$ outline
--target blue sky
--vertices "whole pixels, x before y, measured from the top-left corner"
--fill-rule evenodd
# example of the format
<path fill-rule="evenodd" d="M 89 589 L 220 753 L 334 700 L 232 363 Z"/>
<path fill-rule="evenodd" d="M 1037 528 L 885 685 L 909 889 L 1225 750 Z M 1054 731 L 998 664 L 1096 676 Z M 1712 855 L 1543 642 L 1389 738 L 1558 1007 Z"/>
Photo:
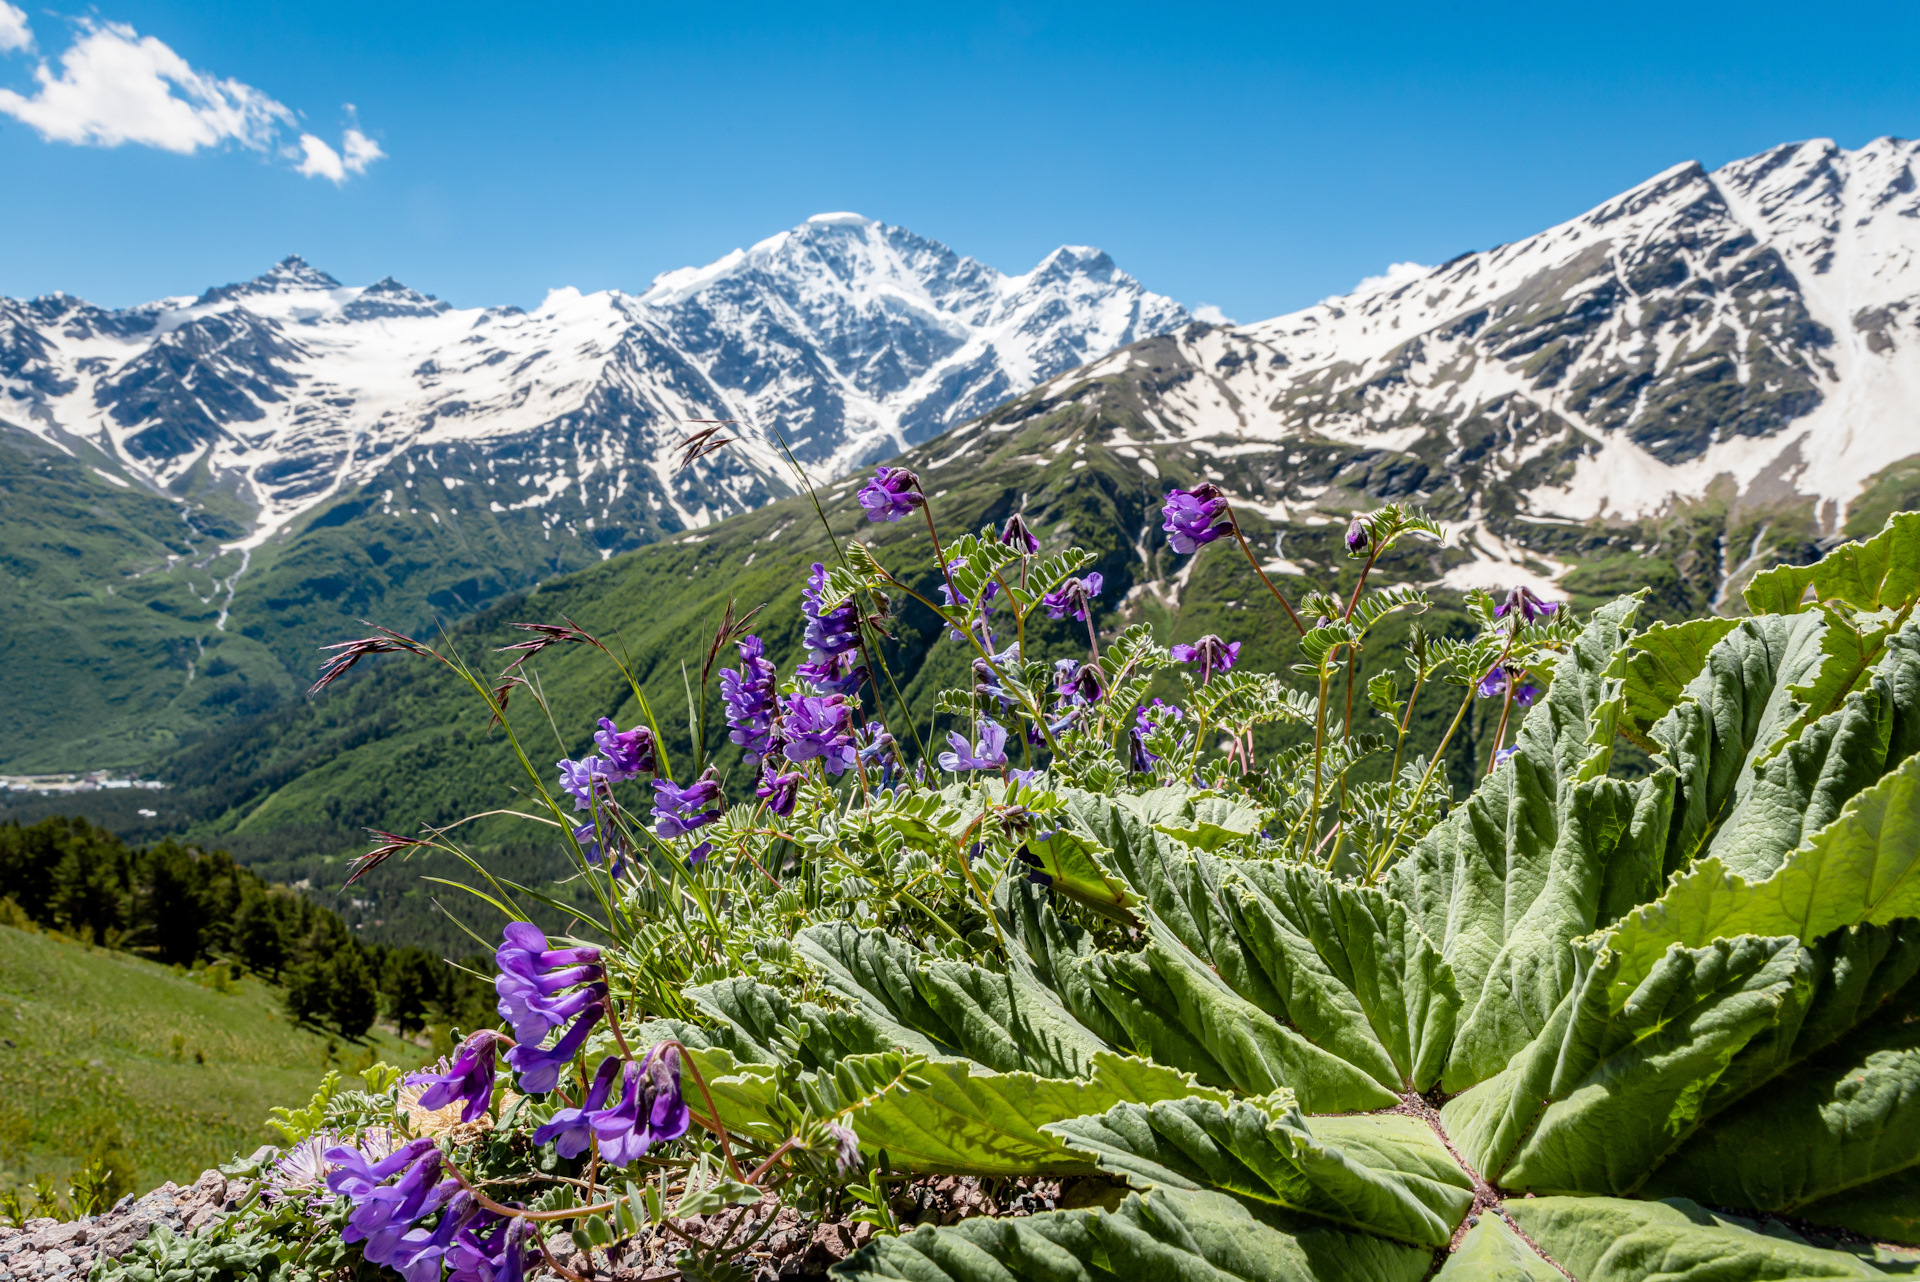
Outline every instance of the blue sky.
<path fill-rule="evenodd" d="M 388 274 L 461 305 L 537 302 L 551 286 L 643 288 L 656 272 L 712 259 L 823 210 L 853 210 L 907 226 L 1008 271 L 1023 271 L 1059 242 L 1101 245 L 1150 288 L 1248 321 L 1306 305 L 1404 259 L 1430 263 L 1536 232 L 1680 160 L 1719 164 L 1787 140 L 1832 136 L 1844 146 L 1920 131 L 1920 4 L 1252 5 L 531 5 L 100 0 L 89 10 L 15 4 L 0 9 L 0 292 L 17 297 L 61 289 L 116 306 L 247 277 L 292 251 L 356 284 Z"/>

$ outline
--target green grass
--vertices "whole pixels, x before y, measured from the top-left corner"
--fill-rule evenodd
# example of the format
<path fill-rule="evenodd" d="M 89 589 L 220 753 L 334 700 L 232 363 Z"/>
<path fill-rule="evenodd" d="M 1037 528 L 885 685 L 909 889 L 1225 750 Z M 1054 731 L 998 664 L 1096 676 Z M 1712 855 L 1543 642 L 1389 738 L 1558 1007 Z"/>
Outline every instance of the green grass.
<path fill-rule="evenodd" d="M 68 1175 L 98 1137 L 117 1133 L 132 1164 L 132 1188 L 143 1191 L 167 1180 L 190 1181 L 205 1169 L 276 1138 L 262 1125 L 271 1107 L 304 1105 L 328 1067 L 328 1035 L 292 1025 L 280 1006 L 280 990 L 249 977 L 224 994 L 158 964 L 51 935 L 0 928 L 0 1184 L 21 1184 L 44 1172 L 64 1188 Z M 365 1045 L 337 1044 L 333 1064 L 356 1068 L 370 1055 L 411 1068 L 426 1059 L 422 1049 L 376 1032 Z"/>

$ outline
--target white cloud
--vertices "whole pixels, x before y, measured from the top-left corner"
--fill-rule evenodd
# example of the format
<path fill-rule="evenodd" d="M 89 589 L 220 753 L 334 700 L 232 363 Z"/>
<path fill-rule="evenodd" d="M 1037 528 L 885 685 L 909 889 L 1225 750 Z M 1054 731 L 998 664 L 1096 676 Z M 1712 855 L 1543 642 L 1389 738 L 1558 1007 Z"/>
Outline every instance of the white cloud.
<path fill-rule="evenodd" d="M 385 158 L 386 154 L 375 141 L 363 133 L 356 127 L 350 127 L 345 132 L 343 139 L 344 165 L 349 173 L 360 174 L 375 160 Z"/>
<path fill-rule="evenodd" d="M 1391 264 L 1383 274 L 1366 277 L 1355 286 L 1351 293 L 1357 295 L 1395 288 L 1423 277 L 1435 269 L 1430 266 L 1408 261 Z"/>
<path fill-rule="evenodd" d="M 338 184 L 346 178 L 345 166 L 339 153 L 323 140 L 312 134 L 302 134 L 299 139 L 299 145 L 302 150 L 303 158 L 296 171 L 310 177 L 324 177 Z"/>
<path fill-rule="evenodd" d="M 1231 325 L 1235 323 L 1230 317 L 1226 316 L 1221 308 L 1213 304 L 1201 304 L 1192 309 L 1192 314 L 1197 320 L 1213 325 Z"/>
<path fill-rule="evenodd" d="M 0 88 L 0 111 L 34 128 L 46 141 L 106 147 L 134 143 L 186 155 L 225 144 L 301 157 L 297 172 L 341 182 L 385 155 L 356 125 L 347 129 L 339 152 L 313 134 L 301 133 L 297 149 L 281 145 L 287 131 L 299 128 L 295 112 L 266 94 L 235 79 L 222 79 L 196 69 L 157 37 L 142 36 L 125 24 L 81 19 L 75 41 L 58 59 L 58 71 L 42 60 L 33 73 L 38 88 L 30 96 Z M 23 12 L 0 0 L 0 52 L 32 48 L 32 37 Z"/>
<path fill-rule="evenodd" d="M 140 36 L 125 24 L 82 22 L 80 36 L 61 56 L 58 76 L 44 61 L 34 72 L 39 91 L 31 97 L 0 88 L 0 111 L 27 123 L 49 141 L 112 147 L 131 142 L 184 154 L 229 142 L 265 150 L 280 127 L 294 123 L 293 112 L 265 94 L 234 79 L 221 80 L 198 71 L 157 38 Z"/>
<path fill-rule="evenodd" d="M 34 41 L 26 13 L 4 0 L 0 0 L 0 53 L 32 50 Z"/>
<path fill-rule="evenodd" d="M 344 133 L 342 149 L 338 151 L 314 134 L 302 134 L 299 139 L 302 159 L 296 170 L 305 176 L 325 178 L 339 185 L 348 176 L 362 174 L 374 160 L 383 158 L 385 154 L 377 144 L 358 129 L 350 127 Z"/>

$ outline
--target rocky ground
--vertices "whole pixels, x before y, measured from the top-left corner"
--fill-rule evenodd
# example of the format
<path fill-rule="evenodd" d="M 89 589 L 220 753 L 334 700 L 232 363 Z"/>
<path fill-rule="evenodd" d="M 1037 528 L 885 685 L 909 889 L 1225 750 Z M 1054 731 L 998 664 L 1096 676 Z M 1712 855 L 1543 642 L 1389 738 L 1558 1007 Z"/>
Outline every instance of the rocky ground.
<path fill-rule="evenodd" d="M 724 1242 L 747 1278 L 757 1282 L 784 1282 L 819 1277 L 871 1238 L 872 1226 L 840 1219 L 814 1223 L 791 1208 L 779 1209 L 770 1198 L 760 1206 L 677 1222 L 678 1234 L 666 1230 L 608 1251 L 557 1253 L 550 1268 L 534 1272 L 604 1282 L 665 1282 L 680 1276 L 675 1259 L 695 1241 L 708 1250 Z M 64 1223 L 42 1217 L 15 1229 L 0 1229 L 0 1278 L 10 1282 L 52 1282 L 86 1278 L 98 1258 L 114 1259 L 163 1223 L 175 1234 L 193 1234 L 236 1207 L 247 1186 L 209 1169 L 190 1188 L 168 1183 L 136 1200 L 130 1195 L 106 1213 Z M 1016 1215 L 1108 1201 L 1121 1191 L 1102 1180 L 1058 1181 L 988 1181 L 946 1176 L 905 1185 L 895 1196 L 892 1211 L 904 1229 L 919 1224 L 948 1224 L 978 1214 Z"/>
<path fill-rule="evenodd" d="M 0 1277 L 12 1282 L 86 1278 L 97 1257 L 115 1258 L 162 1223 L 176 1234 L 193 1233 L 236 1205 L 241 1189 L 229 1190 L 228 1182 L 218 1171 L 208 1170 L 190 1187 L 184 1188 L 169 1182 L 137 1199 L 130 1194 L 108 1212 L 64 1223 L 48 1218 L 29 1220 L 19 1228 L 0 1228 Z"/>

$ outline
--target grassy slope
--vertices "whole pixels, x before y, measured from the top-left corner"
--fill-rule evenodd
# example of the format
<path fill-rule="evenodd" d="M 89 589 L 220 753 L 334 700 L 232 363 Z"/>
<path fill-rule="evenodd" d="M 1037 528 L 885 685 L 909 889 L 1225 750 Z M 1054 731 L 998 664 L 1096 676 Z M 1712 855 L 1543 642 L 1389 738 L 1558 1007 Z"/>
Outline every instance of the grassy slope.
<path fill-rule="evenodd" d="M 304 1104 L 327 1067 L 328 1036 L 290 1024 L 280 1007 L 279 990 L 249 978 L 224 995 L 154 963 L 46 935 L 0 927 L 0 1034 L 8 1044 L 0 1060 L 0 1182 L 20 1182 L 44 1171 L 63 1182 L 76 1155 L 101 1125 L 118 1126 L 132 1155 L 136 1188 L 194 1178 L 201 1170 L 273 1139 L 261 1124 L 271 1106 Z M 422 1050 L 377 1033 L 369 1045 L 382 1060 L 411 1067 L 423 1061 Z M 367 1048 L 344 1046 L 340 1058 L 358 1062 Z M 182 1056 L 173 1058 L 174 1035 L 185 1037 Z"/>
<path fill-rule="evenodd" d="M 0 432 L 0 769 L 25 770 L 124 765 L 150 759 L 214 712 L 223 717 L 254 714 L 291 694 L 294 682 L 259 644 L 215 630 L 219 602 L 214 574 L 226 569 L 214 543 L 235 532 L 156 495 L 105 481 L 84 459 L 72 459 L 19 434 Z"/>
<path fill-rule="evenodd" d="M 0 673 L 0 768 L 37 772 L 151 762 L 186 736 L 250 718 L 293 697 L 312 677 L 317 649 L 372 616 L 409 629 L 460 619 L 507 594 L 654 540 L 678 524 L 672 512 L 637 492 L 620 499 L 569 493 L 556 503 L 528 505 L 539 493 L 508 459 L 500 475 L 469 448 L 438 448 L 419 461 L 395 462 L 368 483 L 324 503 L 253 551 L 235 586 L 224 628 L 216 624 L 242 557 L 219 547 L 240 537 L 243 528 L 218 514 L 234 508 L 233 499 L 185 477 L 186 498 L 169 498 L 102 478 L 121 469 L 80 441 L 72 458 L 0 422 L 0 614 L 8 662 Z"/>
<path fill-rule="evenodd" d="M 210 738 L 170 764 L 170 778 L 225 807 L 196 830 L 272 876 L 338 886 L 344 865 L 317 858 L 364 848 L 363 827 L 410 831 L 511 802 L 525 779 L 498 731 L 489 731 L 476 698 L 426 662 L 402 656 L 371 661 L 365 676 L 340 684 L 309 707 Z M 1169 484 L 1194 484 L 1194 456 L 1168 447 L 1156 451 L 1158 476 L 1108 447 L 1127 444 L 1125 419 L 1070 404 L 1032 419 L 974 431 L 975 453 L 953 458 L 954 436 L 914 453 L 949 539 L 1022 507 L 1053 551 L 1073 541 L 1093 551 L 1108 582 L 1105 599 L 1175 639 L 1213 630 L 1246 643 L 1243 662 L 1278 671 L 1293 658 L 1290 629 L 1233 548 L 1209 547 L 1195 565 L 1170 557 L 1158 532 L 1160 499 Z M 787 501 L 557 580 L 455 632 L 453 640 L 467 656 L 497 665 L 490 648 L 519 637 L 504 626 L 509 620 L 571 617 L 629 651 L 673 751 L 685 758 L 690 738 L 681 662 L 694 672 L 729 592 L 743 608 L 767 603 L 755 626 L 784 664 L 795 656 L 799 636 L 798 591 L 812 562 L 832 555 L 813 508 L 804 499 Z M 565 740 L 557 740 L 525 694 L 517 697 L 511 718 L 539 767 L 588 749 L 587 733 L 599 715 L 630 723 L 638 712 L 619 675 L 585 646 L 547 651 L 536 664 Z M 930 614 L 909 602 L 896 613 L 888 656 L 923 737 L 934 690 L 963 678 L 966 656 L 951 642 L 934 646 Z M 836 535 L 859 534 L 931 595 L 935 583 L 924 525 L 873 526 L 864 521 L 846 482 L 822 496 Z M 555 866 L 552 842 L 537 827 L 494 820 L 470 830 L 483 852 L 521 874 Z M 394 897 L 426 895 L 414 867 L 393 863 L 356 895 L 399 942 L 422 917 Z M 1339 582 L 1350 581 L 1351 567 L 1337 552 L 1342 523 L 1323 518 L 1288 531 L 1288 557 Z M 1080 627 L 1045 623 L 1029 636 L 1030 647 L 1053 655 L 1081 652 Z M 1460 554 L 1420 552 L 1392 568 L 1403 574 L 1430 579 Z M 1433 735 L 1453 707 L 1434 700 L 1423 706 Z M 708 737 L 724 741 L 716 691 L 708 710 Z M 1228 460 L 1232 484 L 1257 487 L 1260 479 Z M 1270 546 L 1273 533 L 1259 517 L 1248 517 L 1249 533 Z M 883 683 L 897 736 L 910 738 Z M 1458 617 L 1437 612 L 1431 627 L 1456 626 Z M 1119 623 L 1110 611 L 1098 621 L 1108 635 Z M 1472 753 L 1456 763 L 1465 787 Z M 486 846 L 522 842 L 515 852 Z"/>
<path fill-rule="evenodd" d="M 1159 531 L 1159 499 L 1168 486 L 1212 478 L 1261 505 L 1284 500 L 1295 518 L 1280 528 L 1247 509 L 1248 536 L 1268 550 L 1283 533 L 1286 556 L 1323 582 L 1351 582 L 1338 540 L 1348 511 L 1375 505 L 1405 470 L 1393 454 L 1307 438 L 1278 449 L 1207 451 L 1155 442 L 1149 413 L 1162 371 L 1141 365 L 1053 400 L 1035 392 L 906 456 L 925 478 L 947 538 L 1022 509 L 1054 551 L 1072 541 L 1093 550 L 1124 621 L 1150 620 L 1165 640 L 1214 631 L 1247 644 L 1244 662 L 1278 672 L 1293 658 L 1287 626 L 1233 548 L 1217 545 L 1192 562 L 1171 556 Z M 165 822 L 221 844 L 270 877 L 337 889 L 347 853 L 365 848 L 365 827 L 414 832 L 421 823 L 445 824 L 523 795 L 525 776 L 469 691 L 416 659 L 378 658 L 309 705 L 293 705 L 208 735 L 166 761 Z M 833 556 L 810 503 L 794 498 L 549 581 L 453 630 L 453 645 L 491 670 L 491 648 L 519 638 L 507 621 L 571 617 L 630 652 L 672 749 L 685 756 L 690 739 L 681 663 L 694 670 L 729 593 L 745 608 L 767 603 L 755 626 L 784 665 L 796 657 L 798 589 L 810 563 Z M 1568 583 L 1578 605 L 1650 586 L 1649 617 L 1681 618 L 1709 608 L 1716 595 L 1737 605 L 1739 581 L 1776 555 L 1817 555 L 1809 509 L 1750 509 L 1714 497 L 1663 521 L 1630 527 L 1515 524 L 1575 569 Z M 594 718 L 638 716 L 622 679 L 595 653 L 566 646 L 536 661 L 563 736 L 559 741 L 522 693 L 512 718 L 538 767 L 586 750 Z M 420 872 L 456 873 L 395 861 L 331 904 L 374 938 L 464 950 L 456 930 L 430 902 Z M 892 623 L 897 641 L 886 651 L 924 737 L 933 690 L 962 680 L 966 656 L 953 644 L 934 645 L 930 615 L 907 601 Z M 822 495 L 835 535 L 869 538 L 889 564 L 913 570 L 929 595 L 936 581 L 923 525 L 871 526 L 862 519 L 849 481 Z M 549 830 L 494 820 L 463 831 L 520 880 L 541 881 L 563 867 Z M 1465 554 L 1424 550 L 1389 567 L 1396 575 L 1431 582 Z M 1872 492 L 1874 505 L 1911 506 L 1914 478 L 1895 469 Z M 1046 653 L 1077 653 L 1079 631 L 1047 624 L 1028 640 Z M 1484 727 L 1470 721 L 1468 746 L 1451 762 L 1457 790 L 1469 787 Z M 1453 705 L 1434 698 L 1423 704 L 1425 730 L 1435 737 Z M 1446 513 L 1464 500 L 1445 485 L 1419 499 Z M 724 740 L 716 691 L 708 708 L 707 735 Z M 1773 550 L 1720 585 L 1754 546 Z M 1459 617 L 1439 610 L 1426 621 L 1436 631 L 1459 625 Z M 1099 626 L 1110 633 L 1120 620 L 1103 611 Z M 1368 661 L 1393 661 L 1384 645 Z M 1308 486 L 1318 515 L 1299 499 Z"/>

